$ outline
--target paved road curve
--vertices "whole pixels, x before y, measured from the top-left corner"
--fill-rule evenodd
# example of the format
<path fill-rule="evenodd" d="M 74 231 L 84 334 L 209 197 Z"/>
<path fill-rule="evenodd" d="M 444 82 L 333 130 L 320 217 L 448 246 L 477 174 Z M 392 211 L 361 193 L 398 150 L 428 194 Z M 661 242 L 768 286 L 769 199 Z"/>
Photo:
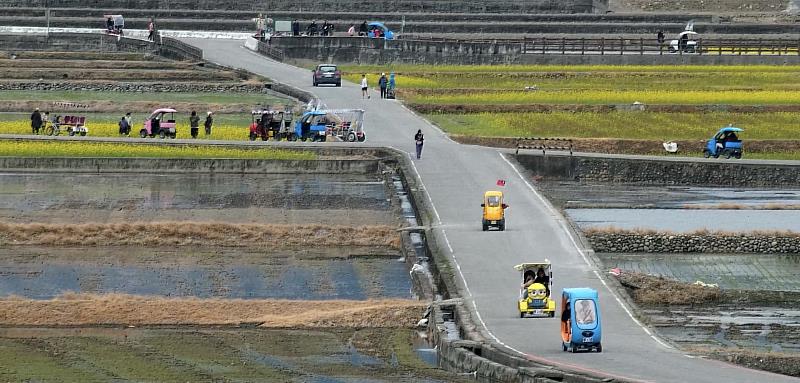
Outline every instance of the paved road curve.
<path fill-rule="evenodd" d="M 383 100 L 372 90 L 372 99 L 362 100 L 357 85 L 345 82 L 341 88 L 312 88 L 310 71 L 272 61 L 243 49 L 241 41 L 185 40 L 203 49 L 206 60 L 251 71 L 314 93 L 331 108 L 362 108 L 366 110 L 367 139 L 370 143 L 391 146 L 410 153 L 414 151 L 414 133 L 421 128 L 426 138 L 423 159 L 413 161 L 435 208 L 435 231 L 442 248 L 457 264 L 466 287 L 465 296 L 477 309 L 486 327 L 500 342 L 533 358 L 578 369 L 643 381 L 672 382 L 796 382 L 800 380 L 739 367 L 719 362 L 689 357 L 654 338 L 628 314 L 627 310 L 603 284 L 597 273 L 569 232 L 563 218 L 526 182 L 513 166 L 495 149 L 456 144 L 428 123 L 392 100 Z M 520 319 L 515 307 L 520 279 L 512 265 L 527 261 L 535 261 L 549 258 L 554 264 L 554 291 L 559 292 L 564 287 L 588 286 L 599 290 L 604 324 L 604 353 L 570 354 L 561 351 L 558 319 Z M 494 189 L 497 179 L 507 179 L 505 190 L 509 205 L 506 232 L 481 232 L 479 202 L 485 190 Z M 375 87 L 377 78 L 371 77 L 370 85 Z"/>

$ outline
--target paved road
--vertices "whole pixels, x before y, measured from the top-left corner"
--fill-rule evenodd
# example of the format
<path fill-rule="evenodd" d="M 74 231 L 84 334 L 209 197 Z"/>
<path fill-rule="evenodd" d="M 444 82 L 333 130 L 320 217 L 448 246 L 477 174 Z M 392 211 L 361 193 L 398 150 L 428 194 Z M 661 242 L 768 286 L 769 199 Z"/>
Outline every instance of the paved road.
<path fill-rule="evenodd" d="M 607 288 L 568 230 L 564 220 L 522 177 L 513 166 L 496 149 L 456 144 L 428 123 L 393 100 L 381 100 L 373 90 L 371 99 L 362 100 L 357 85 L 345 82 L 341 88 L 312 88 L 310 71 L 272 61 L 241 48 L 242 41 L 184 40 L 203 49 L 208 60 L 254 72 L 314 93 L 331 108 L 362 108 L 366 110 L 367 139 L 370 143 L 391 146 L 410 153 L 414 151 L 414 133 L 421 128 L 426 138 L 423 159 L 413 161 L 435 209 L 435 234 L 444 252 L 456 262 L 465 286 L 465 296 L 477 309 L 484 324 L 497 340 L 533 359 L 545 359 L 551 363 L 607 375 L 645 381 L 672 382 L 799 382 L 797 379 L 741 368 L 719 362 L 689 357 L 654 338 L 629 315 L 627 310 Z M 604 334 L 604 353 L 569 354 L 561 351 L 558 319 L 520 319 L 515 309 L 520 275 L 511 267 L 522 262 L 546 259 L 553 261 L 555 292 L 564 287 L 588 286 L 599 290 Z M 481 232 L 479 203 L 485 190 L 494 189 L 497 179 L 507 179 L 505 191 L 509 205 L 506 232 Z M 369 78 L 373 87 L 377 78 Z"/>

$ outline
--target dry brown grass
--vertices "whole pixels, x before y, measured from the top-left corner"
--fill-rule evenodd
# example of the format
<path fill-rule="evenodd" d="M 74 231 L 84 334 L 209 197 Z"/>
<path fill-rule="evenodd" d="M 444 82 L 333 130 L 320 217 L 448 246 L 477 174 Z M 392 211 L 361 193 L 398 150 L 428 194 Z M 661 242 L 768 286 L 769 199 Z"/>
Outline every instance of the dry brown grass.
<path fill-rule="evenodd" d="M 747 204 L 725 203 L 718 204 L 689 204 L 681 206 L 683 209 L 706 210 L 800 210 L 800 204 L 780 204 L 776 203 L 762 204 Z"/>
<path fill-rule="evenodd" d="M 306 246 L 380 246 L 400 248 L 400 236 L 396 228 L 384 225 L 364 226 L 342 226 L 311 224 L 307 225 L 245 224 L 206 222 L 142 222 L 140 223 L 92 223 L 68 225 L 35 223 L 30 224 L 0 223 L 0 245 L 83 246 L 119 246 L 123 245 L 150 246 L 264 246 L 272 248 Z"/>
<path fill-rule="evenodd" d="M 246 323 L 273 328 L 308 328 L 331 327 L 363 328 L 370 327 L 405 328 L 414 327 L 428 303 L 418 301 L 398 299 L 355 301 L 342 300 L 314 301 L 213 299 L 148 297 L 116 294 L 95 295 L 91 294 L 66 294 L 51 300 L 32 300 L 16 297 L 3 298 L 0 302 L 0 325 L 9 326 L 33 325 L 38 326 L 117 325 L 234 325 Z"/>
<path fill-rule="evenodd" d="M 623 272 L 618 278 L 621 284 L 631 290 L 634 299 L 637 303 L 649 305 L 685 305 L 698 304 L 718 301 L 721 296 L 721 289 L 713 287 L 706 287 L 664 278 L 659 276 L 653 276 L 640 273 L 630 272 Z"/>

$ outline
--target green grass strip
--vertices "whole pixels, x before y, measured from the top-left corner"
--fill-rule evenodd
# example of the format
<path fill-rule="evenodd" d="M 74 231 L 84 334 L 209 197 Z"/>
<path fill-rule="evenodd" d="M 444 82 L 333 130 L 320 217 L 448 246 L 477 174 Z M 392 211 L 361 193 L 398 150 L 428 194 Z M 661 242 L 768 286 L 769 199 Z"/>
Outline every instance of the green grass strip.
<path fill-rule="evenodd" d="M 248 149 L 223 147 L 203 145 L 173 145 L 167 146 L 117 143 L 58 141 L 28 141 L 0 140 L 0 156 L 11 157 L 78 157 L 82 158 L 101 157 L 126 158 L 180 158 L 213 159 L 217 158 L 236 159 L 298 160 L 316 160 L 316 154 L 311 152 L 273 148 L 258 148 Z"/>

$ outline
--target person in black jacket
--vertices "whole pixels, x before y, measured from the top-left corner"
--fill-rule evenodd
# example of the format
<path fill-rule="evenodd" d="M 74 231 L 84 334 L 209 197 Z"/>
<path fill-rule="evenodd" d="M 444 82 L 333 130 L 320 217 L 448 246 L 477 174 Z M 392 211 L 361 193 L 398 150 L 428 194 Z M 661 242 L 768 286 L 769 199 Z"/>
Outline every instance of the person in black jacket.
<path fill-rule="evenodd" d="M 36 108 L 34 112 L 32 114 L 30 118 L 31 120 L 31 125 L 33 134 L 39 134 L 39 131 L 42 126 L 42 116 L 39 110 L 39 108 Z"/>
<path fill-rule="evenodd" d="M 416 155 L 417 159 L 420 159 L 424 142 L 424 136 L 420 128 L 417 133 L 416 133 L 414 137 L 416 145 Z"/>
<path fill-rule="evenodd" d="M 359 36 L 367 36 L 368 34 L 368 28 L 367 21 L 365 21 L 360 25 L 359 30 Z"/>
<path fill-rule="evenodd" d="M 295 19 L 292 23 L 292 35 L 295 36 L 299 36 L 300 34 L 300 25 L 299 21 Z"/>

